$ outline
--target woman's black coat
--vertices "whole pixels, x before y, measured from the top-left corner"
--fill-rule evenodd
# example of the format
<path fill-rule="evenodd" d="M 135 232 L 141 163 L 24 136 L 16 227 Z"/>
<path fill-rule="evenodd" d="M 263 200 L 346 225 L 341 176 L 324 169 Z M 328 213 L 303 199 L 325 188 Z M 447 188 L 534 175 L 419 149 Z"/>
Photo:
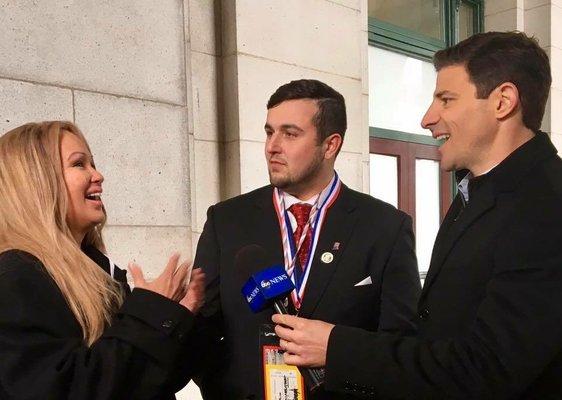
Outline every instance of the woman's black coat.
<path fill-rule="evenodd" d="M 28 253 L 12 250 L 0 254 L 0 399 L 81 399 L 174 399 L 173 393 L 186 383 L 178 377 L 178 366 L 190 361 L 181 358 L 195 319 L 187 309 L 153 292 L 141 289 L 129 291 L 123 271 L 115 267 L 114 277 L 121 282 L 129 293 L 110 326 L 90 348 L 84 344 L 81 328 L 59 289 L 40 261 Z M 109 259 L 96 249 L 88 248 L 84 252 L 109 273 Z"/>

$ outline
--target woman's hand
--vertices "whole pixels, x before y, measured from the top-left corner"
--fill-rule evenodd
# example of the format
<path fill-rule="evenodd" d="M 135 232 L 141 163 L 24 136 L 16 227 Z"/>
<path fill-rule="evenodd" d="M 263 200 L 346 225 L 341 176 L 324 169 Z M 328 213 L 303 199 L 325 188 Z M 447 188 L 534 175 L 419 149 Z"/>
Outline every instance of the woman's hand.
<path fill-rule="evenodd" d="M 193 268 L 191 275 L 190 281 L 185 296 L 181 299 L 180 304 L 189 309 L 193 314 L 197 314 L 204 303 L 205 299 L 205 275 L 200 268 Z"/>
<path fill-rule="evenodd" d="M 142 269 L 136 264 L 130 263 L 128 267 L 133 280 L 134 287 L 149 290 L 155 292 L 172 300 L 177 301 L 185 299 L 186 295 L 186 278 L 189 267 L 189 263 L 185 262 L 178 267 L 179 253 L 174 253 L 170 258 L 162 273 L 154 281 L 147 282 L 144 277 Z"/>

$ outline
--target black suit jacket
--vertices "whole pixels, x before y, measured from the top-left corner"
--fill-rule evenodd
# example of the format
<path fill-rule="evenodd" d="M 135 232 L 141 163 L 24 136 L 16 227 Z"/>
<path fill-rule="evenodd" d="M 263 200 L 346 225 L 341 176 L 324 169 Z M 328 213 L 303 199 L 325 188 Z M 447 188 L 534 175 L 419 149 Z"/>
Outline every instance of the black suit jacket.
<path fill-rule="evenodd" d="M 342 186 L 339 197 L 330 209 L 320 235 L 300 313 L 301 316 L 363 328 L 372 331 L 406 332 L 415 330 L 415 306 L 421 290 L 415 257 L 410 217 L 385 203 Z M 203 313 L 213 320 L 214 333 L 206 337 L 224 337 L 223 341 L 209 343 L 206 348 L 218 350 L 218 362 L 199 382 L 206 399 L 228 399 L 263 398 L 258 337 L 259 324 L 271 322 L 272 310 L 255 314 L 251 312 L 240 291 L 243 284 L 248 278 L 234 269 L 235 256 L 240 249 L 251 244 L 257 244 L 269 251 L 271 263 L 283 263 L 281 235 L 272 200 L 273 187 L 267 186 L 210 207 L 206 224 L 198 245 L 195 264 L 204 269 L 207 277 L 207 302 Z M 320 261 L 321 255 L 327 251 L 334 253 L 334 260 L 327 264 Z M 370 276 L 374 284 L 358 287 L 354 285 Z M 315 398 L 330 399 L 341 398 L 335 395 L 320 394 Z M 332 250 L 336 242 L 340 243 L 338 250 Z"/>
<path fill-rule="evenodd" d="M 538 132 L 535 137 L 515 151 L 490 173 L 463 210 L 459 196 L 455 199 L 437 236 L 430 267 L 419 303 L 419 338 L 404 338 L 394 335 L 378 335 L 339 326 L 331 334 L 327 359 L 327 379 L 329 388 L 349 393 L 364 391 L 367 398 L 394 399 L 562 399 L 562 163 L 546 134 Z"/>
<path fill-rule="evenodd" d="M 137 288 L 126 298 L 113 323 L 91 347 L 84 346 L 81 328 L 57 286 L 38 259 L 22 251 L 11 250 L 0 254 L 0 399 L 28 400 L 145 399 L 174 399 L 173 393 L 182 386 L 175 374 L 179 358 L 183 364 L 187 360 L 179 355 L 193 323 L 193 317 L 185 308 L 155 293 Z M 105 270 L 109 272 L 108 259 L 96 249 L 90 248 L 84 251 Z M 116 267 L 115 276 L 126 287 L 125 273 Z"/>

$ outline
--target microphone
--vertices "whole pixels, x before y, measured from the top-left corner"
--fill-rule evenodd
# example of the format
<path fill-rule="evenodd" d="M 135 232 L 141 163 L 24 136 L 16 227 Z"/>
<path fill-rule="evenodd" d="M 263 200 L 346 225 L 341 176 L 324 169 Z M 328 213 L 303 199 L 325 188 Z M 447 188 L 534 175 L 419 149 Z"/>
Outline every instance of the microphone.
<path fill-rule="evenodd" d="M 295 288 L 287 273 L 282 265 L 274 265 L 252 274 L 242 288 L 242 292 L 251 310 L 255 313 L 257 313 L 271 306 L 274 308 L 277 313 L 284 314 L 288 313 L 283 301 Z"/>
<path fill-rule="evenodd" d="M 267 265 L 267 252 L 263 247 L 254 244 L 243 247 L 236 255 L 235 262 L 235 267 L 241 276 L 244 273 L 250 276 L 246 283 L 243 286 L 241 291 L 251 310 L 256 313 L 272 306 L 278 314 L 289 314 L 283 303 L 283 301 L 295 288 L 283 265 L 278 264 L 262 269 L 264 265 Z M 305 379 L 306 384 L 311 392 L 318 388 L 323 383 L 325 372 L 323 368 L 299 368 Z"/>

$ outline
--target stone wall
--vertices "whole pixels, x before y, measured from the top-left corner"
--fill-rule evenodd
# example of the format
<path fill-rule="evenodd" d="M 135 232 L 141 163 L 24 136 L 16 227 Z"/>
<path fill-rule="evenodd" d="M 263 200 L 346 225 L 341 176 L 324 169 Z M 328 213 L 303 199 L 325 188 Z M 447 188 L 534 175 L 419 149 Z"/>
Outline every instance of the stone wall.
<path fill-rule="evenodd" d="M 93 2 L 84 0 L 64 1 L 22 1 L 0 1 L 0 131 L 4 132 L 25 122 L 57 119 L 72 120 L 83 130 L 90 143 L 97 165 L 105 177 L 103 198 L 108 211 L 106 238 L 111 256 L 124 268 L 129 260 L 136 260 L 152 275 L 162 267 L 171 251 L 177 249 L 188 255 L 191 249 L 188 120 L 188 77 L 186 73 L 186 22 L 184 18 L 184 3 L 176 0 L 151 1 L 130 0 Z"/>

